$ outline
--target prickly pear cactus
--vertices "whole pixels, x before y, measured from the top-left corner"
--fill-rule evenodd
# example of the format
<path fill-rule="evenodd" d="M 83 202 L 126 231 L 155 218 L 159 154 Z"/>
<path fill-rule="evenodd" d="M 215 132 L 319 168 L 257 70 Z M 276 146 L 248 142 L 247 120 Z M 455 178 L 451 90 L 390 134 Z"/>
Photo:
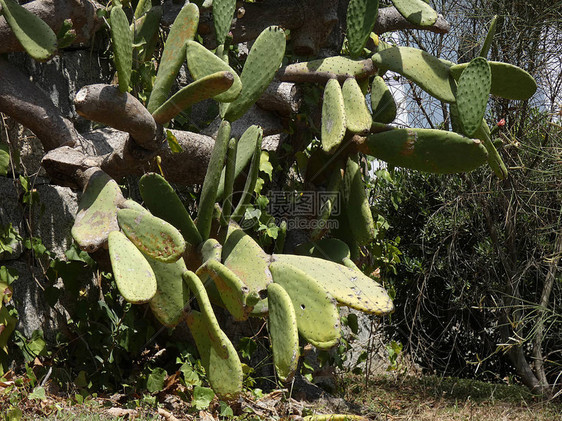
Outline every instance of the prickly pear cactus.
<path fill-rule="evenodd" d="M 473 136 L 482 123 L 490 91 L 491 83 L 491 74 L 490 67 L 486 59 L 481 57 L 474 58 L 461 75 L 458 82 L 457 95 L 457 106 L 462 130 L 469 137 Z"/>
<path fill-rule="evenodd" d="M 150 265 L 138 249 L 124 234 L 119 231 L 112 231 L 108 237 L 109 253 L 115 281 L 120 292 L 124 299 L 129 302 L 135 304 L 139 304 L 148 302 L 155 296 L 157 289 L 157 281 L 154 273 Z"/>
<path fill-rule="evenodd" d="M 283 260 L 284 255 L 275 256 L 270 268 L 275 283 L 280 285 L 289 295 L 295 311 L 298 330 L 301 336 L 313 345 L 321 349 L 328 349 L 336 345 L 340 338 L 340 323 L 338 309 L 332 296 L 319 284 L 316 279 L 297 267 Z"/>
<path fill-rule="evenodd" d="M 227 106 L 224 116 L 225 119 L 231 122 L 241 117 L 258 99 L 273 79 L 284 57 L 286 43 L 284 30 L 276 26 L 272 26 L 265 29 L 254 42 L 244 65 L 240 78 L 242 82 L 242 89 L 238 97 Z"/>
<path fill-rule="evenodd" d="M 369 110 L 367 106 L 365 97 L 355 78 L 349 78 L 344 83 L 342 87 L 342 93 L 343 95 L 347 130 L 353 133 L 360 133 L 369 131 L 372 123 L 372 118 Z"/>
<path fill-rule="evenodd" d="M 194 41 L 188 41 L 186 51 L 188 69 L 195 80 L 198 80 L 217 72 L 228 72 L 232 74 L 233 78 L 233 82 L 231 87 L 226 92 L 215 95 L 214 99 L 220 102 L 231 102 L 237 98 L 242 88 L 242 82 L 236 72 L 225 62 L 200 44 Z"/>
<path fill-rule="evenodd" d="M 373 63 L 380 69 L 390 70 L 400 74 L 412 81 L 429 94 L 442 101 L 453 104 L 456 100 L 455 91 L 455 84 L 450 75 L 448 63 L 441 60 L 424 51 L 410 47 L 391 47 L 375 53 L 372 57 Z"/>
<path fill-rule="evenodd" d="M 438 173 L 455 173 L 471 171 L 485 163 L 488 155 L 485 148 L 480 140 L 467 138 L 452 132 L 430 129 L 394 129 L 387 131 L 370 135 L 367 139 L 368 154 L 383 160 L 393 165 L 422 171 Z"/>
<path fill-rule="evenodd" d="M 132 67 L 133 45 L 133 34 L 130 28 L 127 17 L 120 4 L 112 8 L 110 16 L 110 25 L 114 56 L 114 60 L 117 71 L 119 83 L 119 90 L 122 92 L 128 92 L 131 77 Z"/>
<path fill-rule="evenodd" d="M 156 260 L 166 263 L 171 263 L 177 261 L 185 250 L 186 245 L 183 237 L 179 231 L 171 224 L 146 212 L 142 212 L 132 209 L 122 209 L 117 212 L 119 225 L 127 237 L 145 254 Z"/>
<path fill-rule="evenodd" d="M 0 0 L 1 9 L 0 14 L 4 15 L 7 22 L 16 37 L 28 54 L 36 60 L 41 61 L 49 60 L 54 54 L 57 48 L 57 38 L 53 31 L 45 22 L 35 15 L 13 0 Z"/>
<path fill-rule="evenodd" d="M 299 357 L 299 343 L 296 313 L 289 295 L 282 286 L 273 283 L 268 286 L 269 313 L 268 318 L 268 327 L 275 368 L 279 379 L 284 383 L 291 381 L 297 369 Z"/>
<path fill-rule="evenodd" d="M 379 0 L 350 0 L 347 11 L 347 37 L 351 56 L 356 56 L 360 55 L 364 47 L 378 16 Z"/>
<path fill-rule="evenodd" d="M 530 98 L 536 92 L 537 86 L 536 82 L 532 76 L 524 70 L 511 64 L 492 61 L 488 61 L 491 72 L 491 83 L 490 94 L 508 99 L 517 100 L 525 100 Z M 457 81 L 465 70 L 470 63 L 462 63 L 450 67 L 450 73 Z"/>
<path fill-rule="evenodd" d="M 410 22 L 416 25 L 423 26 L 430 26 L 434 24 L 438 17 L 437 12 L 434 11 L 428 3 L 423 0 L 392 0 L 392 2 L 401 15 L 405 17 Z"/>
<path fill-rule="evenodd" d="M 236 7 L 236 0 L 213 0 L 212 6 L 213 8 L 213 18 L 217 42 L 218 46 L 224 44 L 230 28 Z"/>
<path fill-rule="evenodd" d="M 325 88 L 322 109 L 322 122 L 321 131 L 322 147 L 325 152 L 330 153 L 334 153 L 341 143 L 344 137 L 346 130 L 346 115 L 343 94 L 339 82 L 335 79 L 330 79 L 327 83 Z"/>
<path fill-rule="evenodd" d="M 388 87 L 381 76 L 376 75 L 373 79 L 371 86 L 371 95 L 370 97 L 371 101 L 372 117 L 374 121 L 387 124 L 392 122 L 396 119 L 397 107 L 393 97 Z"/>

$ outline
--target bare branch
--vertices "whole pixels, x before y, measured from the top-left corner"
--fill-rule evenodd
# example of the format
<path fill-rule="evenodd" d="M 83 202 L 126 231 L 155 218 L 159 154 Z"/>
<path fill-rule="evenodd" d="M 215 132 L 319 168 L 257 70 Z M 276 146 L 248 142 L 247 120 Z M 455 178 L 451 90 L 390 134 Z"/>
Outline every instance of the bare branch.
<path fill-rule="evenodd" d="M 130 134 L 133 140 L 141 147 L 148 150 L 158 150 L 164 138 L 163 128 L 155 122 L 153 117 L 141 102 L 128 93 L 122 93 L 116 86 L 102 84 L 84 86 L 76 95 L 74 103 L 78 114 L 90 120 L 99 122 Z"/>

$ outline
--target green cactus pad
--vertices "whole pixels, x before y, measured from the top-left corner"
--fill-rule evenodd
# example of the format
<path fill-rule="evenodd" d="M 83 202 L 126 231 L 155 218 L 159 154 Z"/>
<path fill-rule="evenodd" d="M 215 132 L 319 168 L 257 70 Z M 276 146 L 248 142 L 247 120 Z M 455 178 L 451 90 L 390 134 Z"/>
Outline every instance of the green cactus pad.
<path fill-rule="evenodd" d="M 253 157 L 258 143 L 263 136 L 263 132 L 262 128 L 256 125 L 252 125 L 244 132 L 237 143 L 235 167 L 234 172 L 234 179 L 238 178 L 245 170 Z M 217 198 L 224 198 L 224 194 L 225 172 L 223 171 L 217 192 Z"/>
<path fill-rule="evenodd" d="M 231 218 L 234 221 L 238 221 L 243 217 L 252 197 L 254 196 L 254 192 L 257 181 L 260 168 L 261 153 L 262 135 L 263 133 L 261 128 L 259 128 L 257 141 L 250 165 L 242 194 L 236 207 L 232 213 Z"/>
<path fill-rule="evenodd" d="M 168 98 L 169 93 L 181 66 L 185 60 L 186 42 L 193 39 L 196 33 L 199 19 L 199 8 L 193 3 L 188 3 L 183 7 L 173 23 L 164 47 L 153 89 L 146 108 L 152 113 L 162 105 Z"/>
<path fill-rule="evenodd" d="M 267 286 L 272 281 L 271 273 L 269 270 L 270 256 L 262 250 L 255 240 L 238 227 L 236 224 L 231 223 L 226 240 L 223 245 L 222 254 L 222 258 L 224 265 L 237 275 L 239 279 L 242 279 L 249 289 L 263 296 Z"/>
<path fill-rule="evenodd" d="M 150 307 L 153 313 L 159 322 L 168 327 L 174 327 L 183 320 L 186 314 L 184 310 L 188 303 L 190 296 L 189 289 L 183 280 L 182 275 L 187 269 L 182 258 L 173 263 L 164 263 L 145 256 L 153 271 L 156 277 L 157 285 L 157 289 L 155 295 L 150 301 Z"/>
<path fill-rule="evenodd" d="M 220 295 L 223 304 L 236 321 L 242 321 L 247 319 L 254 306 L 258 301 L 259 297 L 256 292 L 250 290 L 244 282 L 229 269 L 216 260 L 210 259 L 201 267 L 197 271 L 197 276 L 207 275 L 213 280 Z"/>
<path fill-rule="evenodd" d="M 200 313 L 196 311 L 191 311 L 187 318 L 187 324 L 196 343 L 207 378 L 213 390 L 220 398 L 231 400 L 236 398 L 242 391 L 243 372 L 241 363 L 234 347 L 222 330 L 219 332 L 222 338 L 227 347 L 227 357 L 225 358 L 217 350 L 210 338 L 209 327 L 204 316 Z"/>
<path fill-rule="evenodd" d="M 397 107 L 393 97 L 388 87 L 381 76 L 375 76 L 372 82 L 371 89 L 371 107 L 373 115 L 372 116 L 373 121 L 388 124 L 395 120 L 397 112 Z"/>
<path fill-rule="evenodd" d="M 289 265 L 305 273 L 314 280 L 341 304 L 370 314 L 383 315 L 388 314 L 394 311 L 394 306 L 385 289 L 377 282 L 356 270 L 330 261 L 307 256 L 285 255 L 273 255 L 273 260 L 277 263 Z M 273 279 L 277 282 L 276 273 Z M 294 308 L 298 313 L 298 308 Z"/>
<path fill-rule="evenodd" d="M 148 302 L 155 296 L 157 289 L 157 281 L 154 273 L 150 265 L 142 254 L 137 248 L 125 235 L 118 231 L 112 231 L 108 237 L 109 253 L 115 281 L 120 292 L 126 301 L 135 304 L 139 304 Z"/>
<path fill-rule="evenodd" d="M 150 9 L 147 13 L 136 19 L 134 31 L 134 45 L 136 50 L 140 48 L 140 52 L 136 55 L 139 62 L 144 62 L 151 59 L 153 53 L 158 39 L 159 24 L 163 14 L 163 10 L 161 6 L 157 6 Z"/>
<path fill-rule="evenodd" d="M 490 92 L 492 95 L 514 100 L 525 100 L 530 98 L 536 92 L 537 86 L 536 82 L 530 74 L 517 66 L 506 63 L 488 61 L 491 72 L 491 87 Z M 468 67 L 468 62 L 450 67 L 450 73 L 454 78 L 458 80 L 465 69 Z"/>
<path fill-rule="evenodd" d="M 354 237 L 359 245 L 367 244 L 375 239 L 376 234 L 376 230 L 371 211 L 360 168 L 357 155 L 353 155 L 348 158 L 342 186 L 343 196 L 343 205 L 346 209 L 349 223 Z"/>
<path fill-rule="evenodd" d="M 228 107 L 225 112 L 224 118 L 231 122 L 241 117 L 259 98 L 273 79 L 284 57 L 286 43 L 284 30 L 276 26 L 272 26 L 265 29 L 254 42 L 244 65 L 240 78 L 242 82 L 242 89 L 239 95 Z"/>
<path fill-rule="evenodd" d="M 438 173 L 454 173 L 471 171 L 487 161 L 487 153 L 485 148 L 479 140 L 467 138 L 456 133 L 430 129 L 396 129 L 368 136 L 367 140 L 368 154 L 385 161 L 392 165 L 423 171 Z"/>
<path fill-rule="evenodd" d="M 330 238 L 326 239 L 323 239 L 306 243 L 298 246 L 295 250 L 299 255 L 309 256 L 332 261 L 338 263 L 342 263 L 346 258 L 350 258 L 350 250 L 347 244 L 342 240 L 335 238 Z"/>
<path fill-rule="evenodd" d="M 494 145 L 491 138 L 490 130 L 485 120 L 482 120 L 482 124 L 476 131 L 474 134 L 474 137 L 482 141 L 488 153 L 488 163 L 496 175 L 500 180 L 507 178 L 508 172 L 506 167 L 502 159 Z"/>
<path fill-rule="evenodd" d="M 218 46 L 224 44 L 227 36 L 229 32 L 236 7 L 236 0 L 213 0 L 212 4 L 213 18 L 217 42 Z"/>
<path fill-rule="evenodd" d="M 182 234 L 187 242 L 192 245 L 199 245 L 202 239 L 192 219 L 172 187 L 163 177 L 155 173 L 149 173 L 142 176 L 139 182 L 139 189 L 145 205 L 154 215 L 165 220 L 175 226 Z"/>
<path fill-rule="evenodd" d="M 134 14 L 134 19 L 138 19 L 145 14 L 151 9 L 152 4 L 152 0 L 139 0 L 135 9 Z"/>
<path fill-rule="evenodd" d="M 319 349 L 328 349 L 336 345 L 340 338 L 340 323 L 338 310 L 335 302 L 331 295 L 312 277 L 297 267 L 284 261 L 273 261 L 270 268 L 275 283 L 280 285 L 287 292 L 291 299 L 295 311 L 298 330 L 302 337 Z M 275 260 L 279 257 L 285 255 L 274 255 Z"/>
<path fill-rule="evenodd" d="M 200 245 L 200 252 L 202 259 L 202 264 L 210 260 L 214 260 L 219 261 L 221 260 L 222 246 L 218 241 L 212 238 L 209 238 Z"/>
<path fill-rule="evenodd" d="M 181 89 L 159 107 L 152 115 L 155 121 L 160 124 L 164 124 L 169 122 L 173 118 L 186 109 L 196 103 L 215 96 L 219 93 L 227 91 L 232 86 L 234 79 L 233 73 L 223 71 L 214 73 L 195 81 Z"/>
<path fill-rule="evenodd" d="M 275 368 L 279 379 L 284 383 L 291 381 L 297 369 L 299 357 L 299 341 L 296 314 L 290 297 L 283 287 L 278 284 L 273 283 L 268 286 L 269 315 L 268 320 L 268 327 Z"/>
<path fill-rule="evenodd" d="M 225 62 L 200 44 L 194 41 L 188 41 L 186 50 L 187 64 L 190 72 L 194 79 L 197 80 L 214 73 L 224 71 L 230 72 L 234 78 L 232 85 L 226 92 L 214 96 L 214 99 L 220 102 L 233 102 L 238 96 L 242 88 L 242 82 L 236 72 Z"/>
<path fill-rule="evenodd" d="M 410 47 L 391 47 L 375 53 L 372 57 L 374 64 L 381 69 L 394 71 L 398 73 L 412 81 L 429 94 L 438 99 L 448 103 L 452 103 L 456 101 L 455 94 L 455 81 L 450 79 L 449 67 L 447 63 L 439 59 L 424 51 Z"/>
<path fill-rule="evenodd" d="M 292 64 L 285 67 L 283 73 L 283 80 L 298 82 L 313 82 L 326 81 L 335 78 L 342 82 L 348 78 L 353 77 L 359 80 L 364 79 L 376 73 L 376 69 L 373 65 L 373 61 L 362 59 L 354 59 L 342 56 L 335 56 L 322 59 Z"/>
<path fill-rule="evenodd" d="M 319 212 L 318 221 L 317 225 L 312 232 L 310 236 L 311 240 L 316 240 L 322 237 L 329 227 L 328 221 L 330 217 L 339 204 L 341 209 L 340 191 L 343 178 L 343 164 L 341 160 L 331 169 L 331 172 L 324 199 Z"/>
<path fill-rule="evenodd" d="M 116 182 L 104 172 L 100 170 L 91 177 L 80 200 L 78 211 L 74 224 L 71 231 L 73 237 L 80 247 L 80 248 L 89 252 L 94 252 L 106 242 L 110 232 L 119 230 L 117 215 L 118 205 L 123 199 L 120 189 Z"/>
<path fill-rule="evenodd" d="M 325 152 L 330 153 L 334 153 L 341 143 L 344 137 L 346 130 L 346 117 L 343 94 L 339 82 L 335 79 L 330 79 L 325 86 L 322 109 L 322 120 L 321 131 L 322 147 Z"/>
<path fill-rule="evenodd" d="M 131 209 L 135 210 L 139 212 L 142 212 L 151 213 L 141 205 L 135 201 L 131 199 L 128 199 L 124 201 L 124 202 L 120 204 L 120 208 L 127 209 Z"/>
<path fill-rule="evenodd" d="M 351 55 L 356 56 L 360 55 L 368 39 L 376 21 L 378 13 L 379 1 L 377 0 L 350 0 L 347 10 L 347 31 L 348 47 Z"/>
<path fill-rule="evenodd" d="M 14 34 L 25 50 L 33 59 L 40 61 L 47 61 L 53 56 L 57 48 L 57 37 L 50 27 L 41 19 L 13 0 L 0 0 L 0 14 L 4 15 L 7 22 Z"/>
<path fill-rule="evenodd" d="M 471 137 L 475 133 L 482 123 L 490 91 L 491 81 L 491 73 L 490 68 L 486 59 L 481 57 L 476 57 L 470 63 L 460 76 L 457 89 L 457 106 L 461 127 L 465 135 Z"/>
<path fill-rule="evenodd" d="M 182 277 L 195 297 L 199 306 L 201 313 L 205 320 L 211 341 L 216 352 L 223 358 L 228 358 L 229 353 L 228 348 L 228 338 L 223 337 L 220 327 L 215 315 L 204 286 L 199 277 L 194 273 L 189 270 L 183 273 Z"/>
<path fill-rule="evenodd" d="M 231 126 L 227 121 L 223 121 L 220 126 L 208 166 L 204 182 L 202 187 L 196 224 L 198 230 L 203 241 L 209 238 L 216 198 L 217 190 L 226 157 L 227 150 L 230 137 Z"/>
<path fill-rule="evenodd" d="M 110 18 L 110 26 L 114 57 L 115 66 L 117 70 L 119 85 L 120 92 L 128 92 L 132 70 L 133 42 L 133 34 L 130 28 L 127 17 L 121 6 L 114 6 L 111 11 Z"/>
<path fill-rule="evenodd" d="M 430 5 L 423 0 L 392 0 L 392 2 L 401 15 L 414 25 L 423 26 L 431 26 L 436 22 L 438 15 L 436 11 L 432 9 Z"/>
<path fill-rule="evenodd" d="M 120 209 L 117 213 L 119 225 L 127 237 L 145 254 L 159 261 L 166 263 L 171 263 L 177 261 L 185 250 L 186 245 L 183 237 L 179 231 L 172 225 L 165 221 L 146 212 L 141 212 L 131 209 Z"/>
<path fill-rule="evenodd" d="M 353 232 L 349 224 L 349 221 L 347 215 L 347 211 L 343 205 L 341 211 L 338 215 L 333 215 L 337 223 L 336 227 L 332 229 L 330 233 L 332 237 L 338 238 L 346 243 L 350 251 L 350 255 L 352 259 L 358 259 L 360 256 L 360 249 L 358 243 L 354 237 Z"/>
<path fill-rule="evenodd" d="M 236 161 L 238 142 L 236 138 L 231 138 L 228 145 L 227 156 L 225 167 L 221 175 L 221 179 L 219 182 L 219 186 L 217 190 L 217 197 L 219 189 L 223 195 L 224 193 L 224 198 L 221 217 L 221 227 L 227 227 L 231 218 L 233 206 L 233 192 L 235 179 Z"/>
<path fill-rule="evenodd" d="M 491 20 L 487 35 L 483 44 L 481 51 L 479 55 L 480 57 L 487 58 L 495 33 L 497 20 L 498 16 L 496 14 Z"/>
<path fill-rule="evenodd" d="M 349 131 L 355 133 L 367 132 L 371 127 L 372 119 L 370 112 L 367 106 L 365 96 L 362 91 L 357 82 L 354 78 L 349 78 L 343 83 L 342 92 L 344 101 L 346 121 L 346 126 Z"/>

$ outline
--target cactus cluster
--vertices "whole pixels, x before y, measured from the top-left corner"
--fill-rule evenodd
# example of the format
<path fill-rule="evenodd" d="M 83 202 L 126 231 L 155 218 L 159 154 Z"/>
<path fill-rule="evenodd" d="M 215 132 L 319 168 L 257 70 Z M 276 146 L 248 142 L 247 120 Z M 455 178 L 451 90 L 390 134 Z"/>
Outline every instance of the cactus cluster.
<path fill-rule="evenodd" d="M 283 255 L 283 229 L 271 256 L 238 226 L 257 184 L 263 130 L 253 125 L 238 139 L 231 137 L 231 124 L 254 104 L 278 72 L 285 53 L 285 32 L 277 27 L 267 27 L 254 42 L 240 76 L 229 66 L 225 47 L 235 4 L 232 0 L 213 1 L 215 29 L 219 46 L 214 55 L 194 40 L 200 14 L 196 5 L 190 2 L 179 13 L 167 39 L 147 108 L 157 123 L 165 124 L 194 102 L 210 97 L 220 102 L 221 123 L 200 196 L 194 221 L 168 182 L 156 173 L 145 174 L 138 183 L 145 207 L 124 199 L 117 184 L 100 170 L 89 177 L 72 233 L 79 246 L 91 252 L 107 243 L 117 286 L 126 300 L 132 303 L 148 303 L 158 321 L 171 328 L 185 320 L 193 335 L 212 388 L 221 397 L 234 398 L 242 389 L 242 366 L 235 349 L 216 319 L 213 305 L 225 308 L 237 322 L 256 317 L 267 318 L 275 368 L 281 382 L 289 381 L 295 373 L 299 356 L 299 337 L 323 350 L 335 346 L 340 338 L 339 306 L 347 306 L 369 314 L 384 315 L 393 311 L 393 303 L 382 286 L 362 273 L 353 262 L 360 246 L 372 242 L 378 234 L 363 182 L 359 151 L 394 165 L 428 172 L 447 173 L 470 171 L 488 161 L 497 174 L 505 175 L 505 168 L 491 141 L 490 134 L 483 118 L 489 93 L 510 98 L 527 98 L 537 89 L 533 79 L 517 67 L 477 57 L 469 64 L 456 65 L 414 48 L 379 45 L 378 51 L 366 59 L 359 58 L 377 16 L 378 0 L 351 0 L 348 10 L 348 44 L 352 57 L 334 57 L 290 65 L 282 70 L 284 80 L 325 82 L 321 134 L 322 149 L 332 157 L 321 157 L 323 167 L 331 169 L 328 186 L 333 193 L 318 216 L 323 222 L 330 218 L 338 191 L 343 198 L 339 229 L 331 234 L 346 241 L 325 238 L 322 227 L 312 232 L 313 243 L 301 246 L 302 255 Z M 396 105 L 382 76 L 388 70 L 399 73 L 436 98 L 450 105 L 457 133 L 440 130 L 395 128 L 387 125 L 396 118 Z M 162 12 L 140 1 L 134 18 L 140 21 L 133 34 L 120 4 L 112 8 L 110 22 L 120 89 L 128 90 L 133 52 L 132 40 L 143 40 L 145 54 L 154 34 L 154 23 Z M 401 14 L 416 25 L 432 25 L 438 16 L 423 0 L 392 1 Z M 184 60 L 195 81 L 169 98 L 170 89 Z M 248 170 L 242 195 L 235 204 L 232 195 L 234 181 L 242 176 Z M 365 91 L 371 86 L 371 108 L 367 105 Z"/>

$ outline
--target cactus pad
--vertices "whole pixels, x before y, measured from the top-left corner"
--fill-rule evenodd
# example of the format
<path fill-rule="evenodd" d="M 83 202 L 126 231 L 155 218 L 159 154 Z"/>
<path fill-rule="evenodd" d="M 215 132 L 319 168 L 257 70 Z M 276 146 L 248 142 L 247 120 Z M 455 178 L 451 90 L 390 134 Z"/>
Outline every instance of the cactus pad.
<path fill-rule="evenodd" d="M 377 282 L 356 270 L 330 261 L 307 256 L 285 255 L 273 255 L 274 262 L 292 266 L 305 273 L 314 280 L 341 304 L 364 312 L 379 315 L 389 314 L 394 311 L 394 306 L 385 289 Z M 274 273 L 275 282 L 277 282 L 276 274 Z"/>
<path fill-rule="evenodd" d="M 350 0 L 347 10 L 347 36 L 350 54 L 354 56 L 360 55 L 370 35 L 372 29 L 376 21 L 378 13 L 379 1 L 377 0 Z"/>
<path fill-rule="evenodd" d="M 370 97 L 371 101 L 372 117 L 375 122 L 378 122 L 388 124 L 395 120 L 397 111 L 397 107 L 393 97 L 388 87 L 381 76 L 375 76 L 372 82 L 371 89 L 371 95 Z"/>
<path fill-rule="evenodd" d="M 203 266 L 198 269 L 197 274 L 200 276 L 204 274 L 209 276 L 214 282 L 223 304 L 236 321 L 241 321 L 247 319 L 254 306 L 258 301 L 259 297 L 255 291 L 251 291 L 243 281 L 225 266 L 216 260 L 210 258 Z"/>
<path fill-rule="evenodd" d="M 371 127 L 372 122 L 372 118 L 366 103 L 365 97 L 355 78 L 349 78 L 343 83 L 342 92 L 344 101 L 346 122 L 346 126 L 349 131 L 355 133 L 367 132 Z"/>
<path fill-rule="evenodd" d="M 106 242 L 110 232 L 119 230 L 117 218 L 118 203 L 123 200 L 120 188 L 114 180 L 110 178 L 107 174 L 100 170 L 91 177 L 80 200 L 78 211 L 74 224 L 71 231 L 73 237 L 80 247 L 80 248 L 89 252 L 93 252 Z"/>
<path fill-rule="evenodd" d="M 175 327 L 185 316 L 184 308 L 186 307 L 189 301 L 189 289 L 183 280 L 182 275 L 187 269 L 182 258 L 173 263 L 163 263 L 146 256 L 146 259 L 150 265 L 156 277 L 157 285 L 157 289 L 155 295 L 150 301 L 150 307 L 153 313 L 160 323 L 168 327 Z"/>
<path fill-rule="evenodd" d="M 40 61 L 45 61 L 50 59 L 54 54 L 57 48 L 57 37 L 50 27 L 41 19 L 13 0 L 0 0 L 0 15 L 4 15 L 7 22 L 14 34 L 25 50 L 33 59 Z"/>
<path fill-rule="evenodd" d="M 169 93 L 181 66 L 185 59 L 186 42 L 193 39 L 197 30 L 199 18 L 199 8 L 193 3 L 187 3 L 181 10 L 177 16 L 171 28 L 164 47 L 153 89 L 146 108 L 152 113 L 162 105 L 168 97 Z"/>
<path fill-rule="evenodd" d="M 391 47 L 375 53 L 372 57 L 374 64 L 381 69 L 394 71 L 414 82 L 430 95 L 442 101 L 449 103 L 455 102 L 455 83 L 450 78 L 449 67 L 447 63 L 439 59 L 424 51 L 415 48 L 407 47 Z"/>
<path fill-rule="evenodd" d="M 438 15 L 436 11 L 432 9 L 430 5 L 423 0 L 392 0 L 392 2 L 401 15 L 414 25 L 423 26 L 431 26 L 436 22 Z"/>
<path fill-rule="evenodd" d="M 137 56 L 138 62 L 144 62 L 150 60 L 154 51 L 158 37 L 159 24 L 163 14 L 163 10 L 161 6 L 155 6 L 141 16 L 137 17 L 135 11 L 135 17 L 136 19 L 134 31 L 134 42 L 135 48 L 140 45 L 140 51 Z M 150 1 L 145 3 L 150 5 Z"/>
<path fill-rule="evenodd" d="M 242 88 L 242 83 L 240 78 L 232 68 L 220 58 L 195 41 L 188 41 L 186 50 L 187 64 L 190 72 L 194 79 L 197 80 L 216 72 L 227 71 L 233 75 L 234 79 L 231 87 L 225 92 L 214 96 L 214 99 L 220 102 L 232 102 L 239 95 Z"/>
<path fill-rule="evenodd" d="M 225 71 L 215 73 L 211 74 L 195 81 L 181 89 L 159 107 L 152 115 L 155 121 L 160 124 L 165 124 L 184 110 L 196 103 L 215 96 L 226 91 L 233 85 L 234 77 L 232 73 Z"/>
<path fill-rule="evenodd" d="M 344 202 L 349 223 L 354 237 L 359 245 L 367 244 L 375 239 L 376 234 L 376 230 L 366 192 L 357 155 L 351 155 L 348 159 L 345 171 L 342 187 Z"/>
<path fill-rule="evenodd" d="M 131 77 L 132 67 L 133 43 L 133 34 L 130 28 L 127 16 L 120 5 L 112 8 L 110 16 L 110 25 L 114 56 L 114 60 L 117 71 L 119 83 L 119 90 L 122 92 L 128 92 Z"/>
<path fill-rule="evenodd" d="M 166 263 L 171 263 L 177 261 L 185 250 L 185 241 L 180 232 L 171 224 L 146 212 L 141 212 L 131 209 L 122 209 L 117 212 L 119 225 L 127 237 L 145 254 L 159 261 Z"/>
<path fill-rule="evenodd" d="M 430 129 L 396 129 L 368 136 L 367 140 L 368 154 L 385 161 L 392 165 L 423 171 L 438 173 L 454 173 L 471 171 L 487 161 L 487 153 L 485 148 L 479 140 L 467 138 L 452 132 Z"/>
<path fill-rule="evenodd" d="M 175 226 L 182 234 L 188 243 L 192 245 L 198 245 L 202 240 L 200 235 L 192 219 L 172 187 L 163 177 L 155 173 L 149 173 L 142 176 L 139 182 L 139 189 L 144 202 L 148 209 L 156 216 L 165 220 Z"/>
<path fill-rule="evenodd" d="M 278 376 L 283 383 L 291 381 L 297 369 L 299 357 L 299 343 L 297 323 L 295 311 L 290 297 L 283 287 L 277 284 L 273 283 L 268 286 L 269 313 L 268 322 L 268 327 L 270 340 L 273 353 L 273 359 L 276 371 Z"/>
<path fill-rule="evenodd" d="M 216 198 L 217 191 L 226 156 L 230 135 L 231 128 L 228 121 L 223 121 L 220 126 L 213 150 L 211 155 L 201 193 L 197 218 L 196 225 L 203 241 L 209 238 Z"/>
<path fill-rule="evenodd" d="M 300 269 L 282 259 L 286 255 L 275 255 L 270 267 L 275 283 L 283 287 L 290 297 L 295 311 L 298 331 L 308 342 L 320 349 L 327 349 L 336 345 L 340 337 L 340 323 L 338 309 L 332 296 L 312 277 Z"/>
<path fill-rule="evenodd" d="M 212 4 L 213 18 L 217 42 L 218 46 L 224 44 L 227 36 L 229 32 L 236 7 L 236 0 L 213 0 Z"/>
<path fill-rule="evenodd" d="M 256 148 L 261 136 L 263 135 L 263 130 L 258 125 L 252 125 L 244 132 L 237 143 L 234 175 L 234 179 L 238 178 L 247 167 L 251 160 L 255 152 Z M 225 171 L 221 175 L 221 179 L 217 193 L 217 198 L 223 198 L 225 184 Z"/>
<path fill-rule="evenodd" d="M 243 376 L 242 365 L 234 347 L 222 330 L 220 331 L 220 335 L 227 347 L 227 356 L 225 357 L 217 351 L 216 347 L 211 340 L 209 332 L 209 326 L 204 316 L 199 312 L 195 311 L 191 311 L 187 318 L 187 323 L 194 339 L 201 358 L 202 363 L 205 369 L 208 380 L 215 393 L 220 397 L 224 399 L 234 399 L 241 393 Z"/>
<path fill-rule="evenodd" d="M 354 59 L 347 57 L 337 56 L 305 62 L 302 62 L 289 65 L 284 68 L 281 77 L 282 80 L 297 82 L 326 82 L 331 79 L 336 78 L 342 83 L 348 78 L 353 77 L 359 80 L 364 79 L 376 73 L 376 69 L 373 64 L 372 60 Z"/>
<path fill-rule="evenodd" d="M 303 244 L 297 247 L 296 250 L 300 256 L 301 255 L 323 259 L 332 261 L 338 263 L 342 263 L 345 258 L 350 258 L 350 250 L 347 244 L 342 240 L 335 238 L 329 238 Z"/>
<path fill-rule="evenodd" d="M 492 19 L 488 30 L 487 35 L 483 44 L 481 51 L 479 55 L 480 57 L 487 58 L 495 33 L 496 29 L 496 25 L 498 16 L 496 14 Z"/>
<path fill-rule="evenodd" d="M 276 26 L 272 26 L 265 29 L 254 42 L 244 65 L 240 78 L 242 82 L 242 89 L 239 95 L 226 109 L 224 118 L 231 122 L 241 117 L 259 98 L 273 79 L 284 57 L 286 43 L 284 30 Z"/>
<path fill-rule="evenodd" d="M 188 270 L 182 274 L 183 279 L 186 283 L 196 299 L 208 330 L 213 347 L 222 358 L 227 358 L 229 353 L 227 344 L 229 340 L 223 336 L 218 322 L 215 315 L 204 286 L 199 277 L 194 273 Z"/>
<path fill-rule="evenodd" d="M 524 70 L 514 65 L 498 62 L 490 61 L 488 62 L 491 72 L 491 85 L 490 94 L 508 99 L 517 100 L 525 100 L 530 98 L 536 92 L 537 86 L 536 82 L 532 76 Z M 454 65 L 450 67 L 450 72 L 453 77 L 458 80 L 463 72 L 468 67 L 468 63 Z"/>
<path fill-rule="evenodd" d="M 125 235 L 118 231 L 112 231 L 108 237 L 109 253 L 115 281 L 120 292 L 126 301 L 135 304 L 145 303 L 151 300 L 157 292 L 157 281 L 154 273 L 150 265 L 139 250 L 135 246 Z"/>
<path fill-rule="evenodd" d="M 475 133 L 482 123 L 490 91 L 491 81 L 491 73 L 490 68 L 486 59 L 481 57 L 476 57 L 470 63 L 460 76 L 457 89 L 457 105 L 461 127 L 465 135 L 471 137 Z"/>
<path fill-rule="evenodd" d="M 128 199 L 124 201 L 124 202 L 120 204 L 120 208 L 128 209 L 132 209 L 138 211 L 138 212 L 142 212 L 151 213 L 141 205 L 135 201 L 131 199 Z"/>
<path fill-rule="evenodd" d="M 237 275 L 249 287 L 250 291 L 254 291 L 263 296 L 267 286 L 272 281 L 272 276 L 269 270 L 270 256 L 262 250 L 256 241 L 242 230 L 235 224 L 231 223 L 229 227 L 228 234 L 222 250 L 222 258 L 224 265 Z"/>
<path fill-rule="evenodd" d="M 322 122 L 321 131 L 322 147 L 325 152 L 330 153 L 334 153 L 341 143 L 344 137 L 346 130 L 346 117 L 343 94 L 339 82 L 335 79 L 330 79 L 327 83 L 324 92 L 322 111 Z"/>

